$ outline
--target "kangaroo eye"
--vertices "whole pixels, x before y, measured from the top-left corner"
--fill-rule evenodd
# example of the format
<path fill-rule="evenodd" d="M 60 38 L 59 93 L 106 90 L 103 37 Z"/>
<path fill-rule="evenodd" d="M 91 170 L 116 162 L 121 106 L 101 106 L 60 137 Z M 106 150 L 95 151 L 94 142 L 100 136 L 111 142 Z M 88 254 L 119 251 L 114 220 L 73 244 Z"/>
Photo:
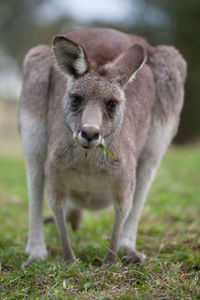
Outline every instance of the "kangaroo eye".
<path fill-rule="evenodd" d="M 108 111 L 109 112 L 113 113 L 114 112 L 116 108 L 117 102 L 116 100 L 111 100 L 107 102 L 106 107 Z"/>
<path fill-rule="evenodd" d="M 83 97 L 79 95 L 73 95 L 69 98 L 71 98 L 71 106 L 74 108 L 78 107 L 82 102 L 83 101 Z"/>

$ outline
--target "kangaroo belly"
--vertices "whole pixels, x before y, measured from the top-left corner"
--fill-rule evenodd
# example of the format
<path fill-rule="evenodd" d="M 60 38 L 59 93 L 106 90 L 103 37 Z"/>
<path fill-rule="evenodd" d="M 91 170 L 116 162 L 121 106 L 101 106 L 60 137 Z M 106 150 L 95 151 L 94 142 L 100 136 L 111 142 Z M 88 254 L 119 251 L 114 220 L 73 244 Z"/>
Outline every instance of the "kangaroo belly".
<path fill-rule="evenodd" d="M 70 191 L 69 192 L 69 197 L 70 201 L 78 207 L 79 207 L 91 210 L 96 210 L 105 208 L 111 204 L 112 200 L 110 189 L 108 187 L 108 179 L 101 174 L 95 176 L 93 175 L 82 174 L 77 172 L 70 172 L 70 178 L 67 182 L 67 186 L 69 184 Z"/>
<path fill-rule="evenodd" d="M 80 192 L 73 190 L 70 193 L 70 202 L 71 202 L 76 206 L 85 209 L 92 210 L 96 210 L 103 209 L 107 207 L 111 204 L 111 196 L 110 194 L 105 192 L 99 193 L 84 192 Z"/>

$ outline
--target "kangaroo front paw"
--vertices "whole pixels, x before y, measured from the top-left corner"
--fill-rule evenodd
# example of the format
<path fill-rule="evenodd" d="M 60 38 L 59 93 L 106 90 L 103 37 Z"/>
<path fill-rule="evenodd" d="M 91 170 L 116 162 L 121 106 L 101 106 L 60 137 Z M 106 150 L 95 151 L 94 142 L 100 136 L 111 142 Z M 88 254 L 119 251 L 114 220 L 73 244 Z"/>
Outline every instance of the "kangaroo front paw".
<path fill-rule="evenodd" d="M 30 254 L 29 255 L 28 259 L 22 264 L 22 268 L 24 268 L 31 264 L 32 261 L 42 261 L 47 257 L 48 253 L 45 245 L 27 245 L 26 249 L 26 253 Z"/>
<path fill-rule="evenodd" d="M 64 258 L 64 261 L 69 267 L 73 265 L 77 260 L 75 256 L 70 257 L 72 258 L 67 257 L 69 258 Z"/>
<path fill-rule="evenodd" d="M 114 264 L 116 259 L 116 255 L 115 253 L 110 251 L 109 249 L 108 251 L 101 266 L 101 269 L 110 269 L 112 268 Z"/>
<path fill-rule="evenodd" d="M 146 256 L 144 254 L 140 253 L 135 250 L 132 250 L 128 249 L 127 251 L 126 249 L 126 254 L 122 259 L 122 261 L 126 261 L 124 262 L 134 265 L 140 265 L 141 263 L 141 262 L 146 260 Z"/>

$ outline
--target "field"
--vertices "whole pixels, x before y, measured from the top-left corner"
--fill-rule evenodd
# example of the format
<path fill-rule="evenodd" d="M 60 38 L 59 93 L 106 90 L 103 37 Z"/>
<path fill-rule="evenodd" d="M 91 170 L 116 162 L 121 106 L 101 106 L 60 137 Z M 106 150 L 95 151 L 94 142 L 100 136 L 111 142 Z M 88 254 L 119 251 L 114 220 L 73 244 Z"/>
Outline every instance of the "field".
<path fill-rule="evenodd" d="M 111 209 L 100 213 L 86 213 L 83 222 L 81 229 L 74 233 L 69 226 L 70 237 L 74 251 L 79 260 L 70 268 L 62 261 L 60 241 L 54 224 L 46 224 L 44 228 L 49 254 L 48 260 L 39 263 L 35 262 L 25 269 L 20 269 L 27 256 L 24 251 L 27 239 L 28 221 L 28 203 L 24 163 L 16 128 L 16 105 L 0 103 L 0 264 L 0 299 L 200 299 L 200 179 L 200 146 L 192 146 L 183 148 L 173 147 L 169 150 L 159 170 L 144 209 L 140 224 L 138 238 L 138 250 L 144 252 L 149 259 L 139 267 L 133 267 L 120 262 L 124 251 L 120 252 L 115 266 L 110 270 L 100 270 L 101 263 L 109 243 L 113 221 L 113 213 Z M 50 212 L 45 204 L 45 216 L 49 216 Z"/>

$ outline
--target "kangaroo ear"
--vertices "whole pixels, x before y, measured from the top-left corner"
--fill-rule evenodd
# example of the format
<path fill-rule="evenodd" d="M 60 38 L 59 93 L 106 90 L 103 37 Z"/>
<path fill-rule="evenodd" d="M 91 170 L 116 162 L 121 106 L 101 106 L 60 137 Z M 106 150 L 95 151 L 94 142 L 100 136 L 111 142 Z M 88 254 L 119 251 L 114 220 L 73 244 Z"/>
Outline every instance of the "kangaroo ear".
<path fill-rule="evenodd" d="M 143 66 L 146 61 L 146 56 L 144 48 L 140 45 L 139 44 L 135 44 L 129 48 L 117 57 L 113 62 L 106 65 L 105 68 L 109 77 L 114 79 L 122 86 L 126 85 L 126 84 L 134 79 L 138 70 Z"/>
<path fill-rule="evenodd" d="M 63 36 L 56 36 L 54 40 L 53 41 L 53 47 L 57 62 L 61 70 L 63 71 L 70 76 L 77 79 L 87 72 L 89 69 L 89 59 L 83 48 L 79 45 Z"/>

